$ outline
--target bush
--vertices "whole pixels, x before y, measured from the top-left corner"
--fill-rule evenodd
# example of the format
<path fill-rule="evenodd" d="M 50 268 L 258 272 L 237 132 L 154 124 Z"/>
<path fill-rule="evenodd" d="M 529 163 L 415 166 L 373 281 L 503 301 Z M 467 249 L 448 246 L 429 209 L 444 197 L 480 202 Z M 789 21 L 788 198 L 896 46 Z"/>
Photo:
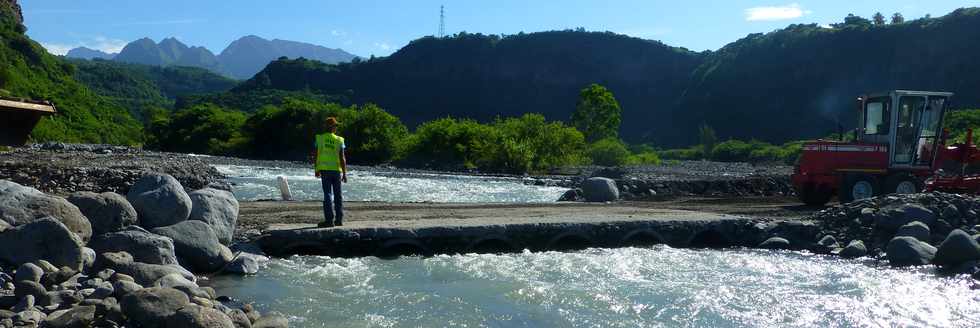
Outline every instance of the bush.
<path fill-rule="evenodd" d="M 649 152 L 644 152 L 631 155 L 629 157 L 627 160 L 627 164 L 632 165 L 661 165 L 661 160 L 657 153 L 651 151 Z"/>
<path fill-rule="evenodd" d="M 342 111 L 341 122 L 338 133 L 345 138 L 348 159 L 351 163 L 373 165 L 390 162 L 400 157 L 404 151 L 402 146 L 408 135 L 408 129 L 399 119 L 373 104 L 368 104 L 360 107 L 355 106 Z"/>
<path fill-rule="evenodd" d="M 209 104 L 201 105 L 174 113 L 170 118 L 156 112 L 152 118 L 149 128 L 152 136 L 148 138 L 149 146 L 153 148 L 169 151 L 207 154 L 236 155 L 240 153 L 245 145 L 245 140 L 242 136 L 241 131 L 246 119 L 245 113 L 228 110 Z"/>
<path fill-rule="evenodd" d="M 673 160 L 677 161 L 682 160 L 698 160 L 703 158 L 703 148 L 699 145 L 690 148 L 680 149 L 672 149 L 660 151 L 658 153 L 659 157 L 663 159 Z"/>
<path fill-rule="evenodd" d="M 526 114 L 518 118 L 499 119 L 493 124 L 493 128 L 511 145 L 522 145 L 531 153 L 530 162 L 528 166 L 530 170 L 541 170 L 555 168 L 562 166 L 580 164 L 586 162 L 584 152 L 586 147 L 584 135 L 576 129 L 565 125 L 561 122 L 546 122 L 544 116 L 537 114 Z"/>
<path fill-rule="evenodd" d="M 444 118 L 424 123 L 419 126 L 406 147 L 408 151 L 408 155 L 403 163 L 427 167 L 450 169 L 456 169 L 463 168 L 472 169 L 477 167 L 477 160 L 482 154 L 493 153 L 492 148 L 498 140 L 495 129 L 468 119 L 459 120 L 451 118 Z"/>
<path fill-rule="evenodd" d="M 630 153 L 623 142 L 617 138 L 608 138 L 597 141 L 590 146 L 588 152 L 590 157 L 595 165 L 608 166 L 618 166 L 626 163 L 630 155 Z"/>

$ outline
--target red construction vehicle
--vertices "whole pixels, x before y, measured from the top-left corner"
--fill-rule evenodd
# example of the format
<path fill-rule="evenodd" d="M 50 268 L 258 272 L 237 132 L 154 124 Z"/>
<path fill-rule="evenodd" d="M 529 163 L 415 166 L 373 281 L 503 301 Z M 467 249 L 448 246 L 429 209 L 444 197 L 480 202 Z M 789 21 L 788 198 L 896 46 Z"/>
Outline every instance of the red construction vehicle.
<path fill-rule="evenodd" d="M 871 94 L 858 98 L 858 121 L 854 142 L 819 140 L 805 143 L 791 179 L 800 200 L 809 205 L 824 205 L 836 194 L 841 203 L 889 193 L 914 193 L 925 189 L 955 192 L 977 192 L 980 187 L 980 176 L 966 176 L 962 170 L 966 164 L 980 162 L 980 151 L 971 143 L 972 133 L 968 133 L 967 143 L 946 146 L 946 133 L 942 131 L 942 121 L 953 93 L 896 90 L 888 92 Z M 950 164 L 957 164 L 952 170 Z"/>

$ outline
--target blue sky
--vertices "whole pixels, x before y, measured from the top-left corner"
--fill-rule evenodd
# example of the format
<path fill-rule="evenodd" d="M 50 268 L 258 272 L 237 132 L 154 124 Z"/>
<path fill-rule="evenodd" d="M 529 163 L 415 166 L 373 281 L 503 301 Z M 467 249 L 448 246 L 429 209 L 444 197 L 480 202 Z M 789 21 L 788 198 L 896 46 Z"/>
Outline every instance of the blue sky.
<path fill-rule="evenodd" d="M 738 0 L 686 1 L 620 0 L 598 1 L 576 0 L 545 1 L 497 0 L 361 0 L 357 1 L 241 0 L 180 0 L 158 1 L 130 0 L 21 0 L 29 36 L 40 42 L 53 53 L 61 54 L 78 45 L 112 52 L 120 49 L 128 42 L 145 36 L 155 40 L 173 36 L 190 45 L 203 45 L 217 54 L 230 42 L 242 36 L 252 34 L 264 37 L 308 42 L 334 48 L 341 48 L 360 56 L 388 55 L 415 38 L 438 33 L 439 5 L 445 5 L 447 34 L 463 31 L 472 33 L 505 34 L 583 27 L 589 30 L 610 31 L 663 42 L 696 50 L 714 50 L 750 33 L 767 32 L 795 23 L 828 24 L 841 21 L 849 12 L 869 18 L 876 10 L 886 14 L 901 12 L 908 20 L 929 14 L 940 17 L 958 7 L 980 6 L 980 0 L 966 1 L 941 0 L 925 1 L 899 0 L 845 1 L 835 0 L 813 1 L 758 1 Z"/>

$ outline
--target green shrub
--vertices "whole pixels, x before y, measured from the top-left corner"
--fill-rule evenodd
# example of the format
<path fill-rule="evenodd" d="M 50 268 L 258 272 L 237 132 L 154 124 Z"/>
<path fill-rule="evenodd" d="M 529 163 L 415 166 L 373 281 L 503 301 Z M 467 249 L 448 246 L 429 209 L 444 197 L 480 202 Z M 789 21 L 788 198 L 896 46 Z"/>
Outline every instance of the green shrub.
<path fill-rule="evenodd" d="M 153 136 L 148 139 L 148 147 L 169 151 L 207 154 L 238 155 L 246 144 L 241 132 L 246 119 L 245 114 L 237 111 L 232 111 L 208 104 L 179 111 L 168 117 L 156 113 L 150 120 L 149 133 Z"/>
<path fill-rule="evenodd" d="M 703 147 L 700 145 L 689 148 L 679 149 L 672 149 L 659 151 L 658 154 L 661 159 L 665 159 L 678 161 L 683 160 L 698 160 L 703 158 Z"/>
<path fill-rule="evenodd" d="M 598 141 L 589 146 L 588 154 L 594 164 L 604 166 L 618 166 L 626 163 L 630 155 L 630 153 L 623 142 L 617 138 L 607 138 Z"/>
<path fill-rule="evenodd" d="M 405 150 L 401 147 L 408 135 L 408 129 L 399 119 L 373 104 L 368 104 L 360 107 L 356 106 L 343 110 L 340 118 L 341 122 L 338 133 L 345 138 L 348 159 L 351 163 L 372 165 L 390 162 L 400 157 Z"/>
<path fill-rule="evenodd" d="M 436 168 L 477 168 L 477 158 L 486 153 L 494 153 L 492 149 L 499 140 L 495 130 L 489 126 L 477 123 L 476 121 L 467 119 L 459 120 L 451 118 L 444 118 L 424 123 L 417 128 L 408 145 L 408 155 L 403 163 Z"/>
<path fill-rule="evenodd" d="M 541 170 L 555 168 L 562 166 L 580 164 L 586 162 L 584 152 L 586 147 L 584 135 L 576 129 L 565 125 L 561 122 L 546 122 L 544 116 L 539 114 L 526 114 L 518 118 L 499 119 L 493 124 L 493 128 L 510 144 L 516 145 L 521 144 L 531 153 L 529 169 L 534 170 Z"/>
<path fill-rule="evenodd" d="M 627 164 L 634 165 L 661 165 L 661 160 L 656 152 L 648 151 L 650 152 L 643 152 L 635 154 L 629 156 L 627 160 Z"/>

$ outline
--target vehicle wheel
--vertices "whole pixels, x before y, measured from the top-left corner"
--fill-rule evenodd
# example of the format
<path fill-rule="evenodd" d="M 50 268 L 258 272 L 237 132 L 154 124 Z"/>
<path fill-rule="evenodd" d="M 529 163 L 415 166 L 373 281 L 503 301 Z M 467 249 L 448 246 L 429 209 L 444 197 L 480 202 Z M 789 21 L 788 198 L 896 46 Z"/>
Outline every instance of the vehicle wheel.
<path fill-rule="evenodd" d="M 919 193 L 923 188 L 922 183 L 917 179 L 909 175 L 903 174 L 891 175 L 886 179 L 885 188 L 886 193 L 904 194 Z"/>
<path fill-rule="evenodd" d="M 825 188 L 818 188 L 812 185 L 807 185 L 801 190 L 797 192 L 798 199 L 805 204 L 811 206 L 822 206 L 829 202 L 832 197 L 832 192 Z"/>
<path fill-rule="evenodd" d="M 839 197 L 841 203 L 848 203 L 856 200 L 873 197 L 879 194 L 876 179 L 870 176 L 858 175 L 844 176 L 844 182 L 841 189 L 838 193 Z"/>

